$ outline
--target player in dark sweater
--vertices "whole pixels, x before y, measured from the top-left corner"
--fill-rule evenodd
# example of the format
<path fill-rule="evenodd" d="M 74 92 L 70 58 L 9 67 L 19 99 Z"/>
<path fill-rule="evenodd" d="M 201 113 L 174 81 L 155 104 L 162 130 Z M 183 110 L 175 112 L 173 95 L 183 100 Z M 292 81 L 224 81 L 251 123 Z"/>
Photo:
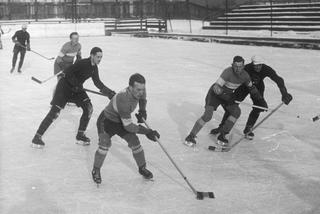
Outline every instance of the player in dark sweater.
<path fill-rule="evenodd" d="M 20 59 L 18 68 L 18 72 L 21 73 L 21 68 L 23 64 L 26 51 L 30 51 L 30 36 L 28 32 L 26 31 L 27 29 L 27 25 L 25 24 L 22 25 L 22 30 L 16 31 L 14 35 L 12 36 L 12 40 L 15 44 L 13 51 L 12 66 L 10 73 L 13 73 L 16 63 L 18 54 L 20 53 Z"/>
<path fill-rule="evenodd" d="M 276 83 L 279 89 L 282 96 L 282 101 L 287 105 L 292 101 L 292 95 L 288 93 L 286 88 L 282 77 L 278 76 L 276 72 L 272 68 L 265 64 L 263 59 L 258 56 L 252 56 L 252 62 L 246 65 L 245 69 L 251 78 L 253 83 L 263 97 L 264 95 L 265 86 L 263 81 L 267 76 Z M 243 131 L 247 139 L 254 139 L 254 133 L 250 131 L 255 124 L 260 114 L 263 110 L 257 108 L 253 108 L 249 115 L 244 131 Z M 242 101 L 248 96 L 249 92 L 246 86 L 242 84 L 235 92 L 235 96 L 237 101 Z M 219 133 L 225 120 L 229 117 L 229 113 L 226 111 L 220 124 L 218 128 L 211 130 L 211 134 L 215 135 Z M 254 105 L 260 106 L 266 108 L 268 107 L 265 99 L 260 99 L 258 100 L 251 96 Z"/>
<path fill-rule="evenodd" d="M 40 125 L 32 141 L 32 146 L 40 148 L 44 146 L 44 142 L 41 140 L 42 136 L 55 119 L 59 116 L 60 111 L 64 108 L 67 102 L 71 102 L 82 108 L 83 112 L 81 117 L 77 135 L 76 138 L 81 144 L 86 145 L 90 145 L 90 139 L 84 135 L 84 131 L 85 132 L 93 111 L 92 105 L 90 100 L 87 94 L 83 88 L 83 84 L 87 79 L 91 77 L 96 87 L 100 89 L 101 93 L 106 94 L 110 100 L 116 93 L 110 89 L 103 84 L 99 78 L 98 69 L 97 65 L 100 63 L 102 56 L 102 50 L 97 47 L 93 47 L 90 53 L 90 57 L 85 59 L 80 60 L 63 71 L 63 77 L 59 81 L 57 85 L 55 93 L 51 102 L 52 107 L 49 112 Z"/>

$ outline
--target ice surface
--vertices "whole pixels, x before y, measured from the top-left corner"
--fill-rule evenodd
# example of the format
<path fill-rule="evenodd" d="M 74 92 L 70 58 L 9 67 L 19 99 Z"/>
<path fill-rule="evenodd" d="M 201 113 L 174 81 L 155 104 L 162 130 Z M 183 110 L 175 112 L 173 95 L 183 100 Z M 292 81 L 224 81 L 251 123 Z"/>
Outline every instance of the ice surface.
<path fill-rule="evenodd" d="M 148 100 L 148 118 L 150 125 L 161 133 L 161 139 L 164 145 L 193 185 L 200 191 L 214 191 L 216 199 L 197 200 L 156 143 L 149 142 L 144 136 L 139 136 L 144 147 L 149 168 L 154 174 L 155 182 L 145 182 L 138 173 L 130 150 L 124 142 L 118 137 L 113 138 L 113 145 L 102 169 L 103 182 L 99 189 L 92 182 L 90 173 L 98 140 L 95 124 L 98 115 L 108 102 L 106 98 L 90 94 L 95 109 L 86 134 L 92 139 L 92 146 L 82 147 L 75 144 L 75 134 L 81 113 L 80 109 L 68 106 L 43 137 L 46 144 L 44 151 L 30 148 L 31 140 L 41 121 L 49 110 L 49 104 L 56 80 L 40 85 L 30 80 L 32 75 L 42 80 L 53 74 L 53 61 L 47 61 L 28 51 L 26 56 L 22 74 L 10 74 L 12 51 L 13 45 L 7 36 L 3 41 L 5 50 L 0 50 L 1 69 L 0 74 L 0 210 L 0 214 L 71 213 L 77 214 L 124 213 L 186 213 L 240 213 L 247 214 L 320 213 L 319 201 L 320 195 L 320 123 L 308 120 L 320 113 L 319 69 L 320 65 L 320 51 L 280 48 L 230 45 L 144 38 L 116 37 L 82 37 L 83 56 L 87 56 L 92 46 L 101 46 L 104 52 L 104 57 L 99 67 L 101 79 L 111 88 L 118 91 L 126 86 L 130 75 L 136 72 L 142 73 L 147 78 Z M 262 55 L 267 61 L 285 80 L 289 92 L 293 94 L 294 99 L 289 106 L 284 106 L 255 132 L 256 136 L 254 141 L 244 141 L 229 153 L 216 153 L 206 150 L 212 141 L 208 134 L 211 128 L 216 127 L 223 113 L 220 107 L 214 115 L 214 119 L 198 134 L 198 152 L 184 146 L 181 143 L 203 111 L 204 98 L 208 89 L 236 54 L 242 55 L 248 61 L 253 54 Z M 62 44 L 69 38 L 33 38 L 30 43 L 33 49 L 49 57 L 56 56 Z M 271 109 L 280 102 L 280 94 L 274 83 L 267 78 L 265 96 Z M 242 115 L 233 132 L 232 139 L 237 139 L 242 131 L 250 109 L 246 106 L 242 106 Z M 84 86 L 91 89 L 95 89 L 90 79 Z"/>

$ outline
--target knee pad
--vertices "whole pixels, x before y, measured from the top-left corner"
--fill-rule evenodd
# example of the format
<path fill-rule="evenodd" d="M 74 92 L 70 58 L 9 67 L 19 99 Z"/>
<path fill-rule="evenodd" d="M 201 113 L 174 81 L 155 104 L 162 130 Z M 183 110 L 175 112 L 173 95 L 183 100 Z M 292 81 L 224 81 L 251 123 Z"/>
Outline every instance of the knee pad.
<path fill-rule="evenodd" d="M 60 107 L 56 106 L 52 106 L 52 107 L 49 113 L 49 117 L 53 120 L 57 119 L 60 113 L 61 109 Z"/>
<path fill-rule="evenodd" d="M 214 109 L 214 107 L 210 106 L 206 106 L 205 109 L 205 111 L 201 118 L 203 118 L 201 119 L 205 122 L 209 122 L 212 118 Z"/>
<path fill-rule="evenodd" d="M 88 118 L 91 118 L 93 111 L 93 107 L 90 100 L 88 100 L 90 99 L 86 100 L 83 106 L 82 107 L 82 108 L 84 112 L 85 113 L 86 113 Z"/>
<path fill-rule="evenodd" d="M 101 147 L 107 149 L 109 149 L 111 146 L 112 145 L 110 137 L 107 133 L 100 133 L 99 136 L 99 148 Z"/>
<path fill-rule="evenodd" d="M 230 115 L 237 119 L 239 118 L 241 114 L 241 110 L 239 106 L 237 105 L 230 105 L 232 106 L 228 106 L 226 107 Z"/>
<path fill-rule="evenodd" d="M 133 148 L 139 146 L 140 146 L 140 142 L 138 136 L 136 134 L 132 133 L 128 134 L 126 134 L 123 138 L 127 141 L 128 145 L 128 147 L 132 149 Z"/>

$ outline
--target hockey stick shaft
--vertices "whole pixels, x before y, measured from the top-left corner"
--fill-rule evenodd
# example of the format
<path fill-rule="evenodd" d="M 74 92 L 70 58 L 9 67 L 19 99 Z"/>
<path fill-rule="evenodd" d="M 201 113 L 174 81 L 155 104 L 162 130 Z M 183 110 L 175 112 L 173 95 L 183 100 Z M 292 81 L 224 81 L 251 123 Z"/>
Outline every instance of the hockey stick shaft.
<path fill-rule="evenodd" d="M 84 88 L 84 91 L 88 92 L 99 95 L 104 96 L 108 97 L 106 96 L 108 95 L 105 95 L 99 92 L 92 90 Z"/>
<path fill-rule="evenodd" d="M 237 101 L 234 101 L 238 104 L 241 104 L 252 107 L 260 109 L 266 111 L 270 111 L 271 110 L 272 112 L 272 109 L 267 108 L 260 106 L 254 105 L 249 103 Z"/>
<path fill-rule="evenodd" d="M 55 58 L 53 57 L 49 58 L 33 50 L 29 50 L 32 52 L 42 57 L 43 58 L 44 58 L 48 60 L 52 60 Z M 20 44 L 18 45 L 26 49 L 28 48 Z"/>
<path fill-rule="evenodd" d="M 188 180 L 187 178 L 177 165 L 170 155 L 169 154 L 166 149 L 162 144 L 158 138 L 156 138 L 156 140 L 159 145 L 164 152 L 167 156 L 171 162 L 183 178 L 191 189 L 195 195 L 197 195 L 197 191 L 196 190 L 191 184 Z M 149 125 L 148 124 L 144 118 L 143 121 L 147 128 L 151 129 Z"/>
<path fill-rule="evenodd" d="M 253 131 L 257 128 L 263 123 L 273 114 L 284 104 L 282 101 L 279 105 L 268 114 L 258 123 L 250 130 Z M 231 145 L 229 149 L 231 149 L 241 142 L 245 137 L 244 135 L 243 137 L 242 137 L 237 141 L 235 143 Z"/>
<path fill-rule="evenodd" d="M 40 84 L 44 83 L 61 74 L 63 72 L 61 71 L 57 73 L 58 74 L 53 75 L 46 79 L 42 81 L 32 76 L 31 79 L 36 82 Z"/>

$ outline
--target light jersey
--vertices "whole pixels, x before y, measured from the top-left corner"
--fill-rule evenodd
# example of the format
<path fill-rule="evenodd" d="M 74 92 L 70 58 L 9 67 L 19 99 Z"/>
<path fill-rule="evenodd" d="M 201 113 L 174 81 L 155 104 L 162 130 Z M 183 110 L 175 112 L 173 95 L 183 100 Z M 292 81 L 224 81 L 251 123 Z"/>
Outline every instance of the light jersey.
<path fill-rule="evenodd" d="M 222 73 L 216 83 L 223 87 L 225 93 L 233 93 L 240 85 L 244 84 L 249 87 L 253 86 L 252 85 L 251 79 L 248 73 L 244 70 L 239 74 L 235 74 L 232 68 L 233 67 L 227 67 Z"/>
<path fill-rule="evenodd" d="M 65 43 L 62 47 L 60 51 L 59 56 L 63 58 L 61 59 L 65 62 L 73 63 L 74 59 L 77 55 L 81 56 L 81 45 L 80 43 L 74 44 L 70 41 L 66 43 Z"/>
<path fill-rule="evenodd" d="M 138 102 L 139 104 L 139 99 L 136 99 L 129 90 L 129 87 L 128 87 L 116 94 L 111 100 L 104 110 L 104 113 L 107 119 L 117 123 L 121 123 L 125 126 L 129 125 L 129 124 L 133 123 L 132 120 L 131 116 L 132 112 L 136 109 Z M 144 96 L 140 99 L 146 99 L 146 93 L 144 93 Z"/>

